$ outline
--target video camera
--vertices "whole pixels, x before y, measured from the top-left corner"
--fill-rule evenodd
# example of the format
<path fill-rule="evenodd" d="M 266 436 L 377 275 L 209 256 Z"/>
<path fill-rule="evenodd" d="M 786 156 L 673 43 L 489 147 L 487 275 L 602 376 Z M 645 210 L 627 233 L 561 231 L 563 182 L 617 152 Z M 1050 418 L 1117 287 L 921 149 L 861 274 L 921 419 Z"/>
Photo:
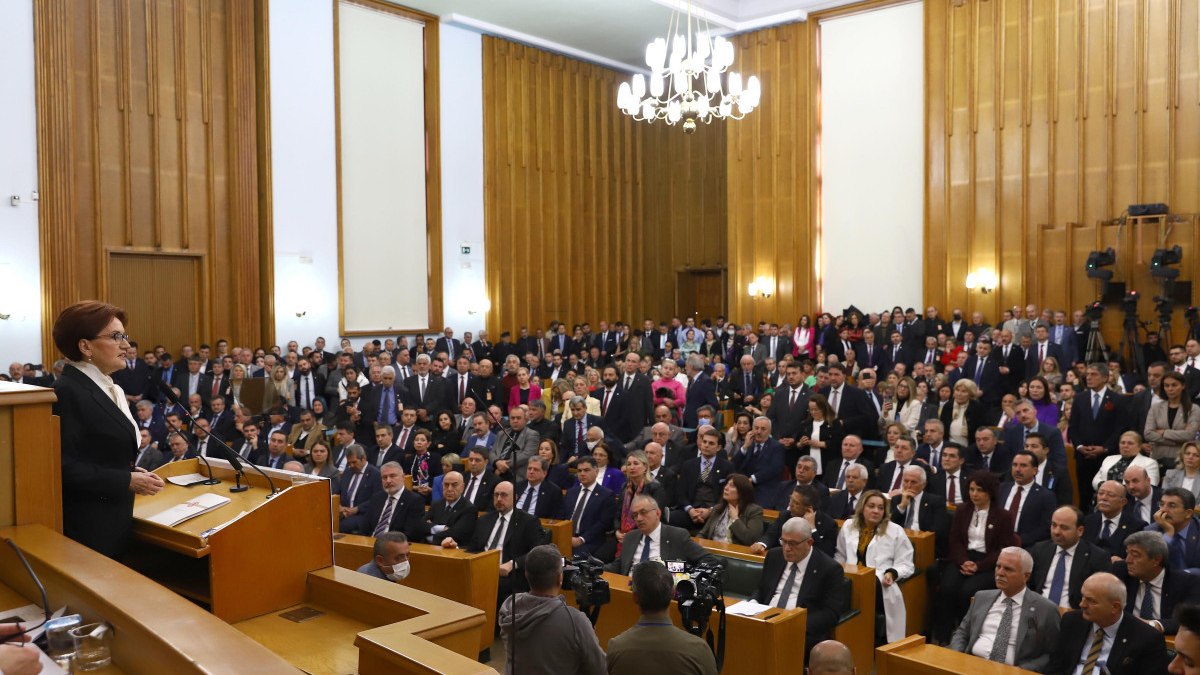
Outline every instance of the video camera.
<path fill-rule="evenodd" d="M 691 564 L 681 561 L 668 561 L 664 564 L 676 580 L 674 598 L 677 602 L 684 629 L 697 636 L 704 637 L 714 654 L 719 672 L 723 665 L 726 629 L 725 624 L 726 618 L 723 594 L 723 567 L 718 563 L 703 562 Z M 714 607 L 719 611 L 719 624 L 715 644 L 712 631 L 708 629 L 708 621 Z"/>
<path fill-rule="evenodd" d="M 591 556 L 578 556 L 570 562 L 564 559 L 563 574 L 563 586 L 571 588 L 574 592 L 577 605 L 594 626 L 598 618 L 600 607 L 611 602 L 611 593 L 609 583 L 603 576 L 604 566 L 602 562 Z"/>

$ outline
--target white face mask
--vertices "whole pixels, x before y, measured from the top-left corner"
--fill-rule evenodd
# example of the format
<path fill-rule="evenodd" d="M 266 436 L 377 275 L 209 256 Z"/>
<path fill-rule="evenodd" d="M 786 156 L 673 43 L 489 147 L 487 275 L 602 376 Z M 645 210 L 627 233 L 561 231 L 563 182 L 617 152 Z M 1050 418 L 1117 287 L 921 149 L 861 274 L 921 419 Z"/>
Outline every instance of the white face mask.
<path fill-rule="evenodd" d="M 388 579 L 397 582 L 403 581 L 410 573 L 410 562 L 406 560 L 393 566 L 392 567 L 392 572 L 386 575 Z"/>
<path fill-rule="evenodd" d="M 698 426 L 712 425 L 711 424 L 711 420 L 707 418 L 698 418 Z"/>
<path fill-rule="evenodd" d="M 597 446 L 599 442 L 598 441 L 594 441 L 588 440 L 590 441 L 586 441 L 586 445 L 589 450 L 593 449 Z"/>

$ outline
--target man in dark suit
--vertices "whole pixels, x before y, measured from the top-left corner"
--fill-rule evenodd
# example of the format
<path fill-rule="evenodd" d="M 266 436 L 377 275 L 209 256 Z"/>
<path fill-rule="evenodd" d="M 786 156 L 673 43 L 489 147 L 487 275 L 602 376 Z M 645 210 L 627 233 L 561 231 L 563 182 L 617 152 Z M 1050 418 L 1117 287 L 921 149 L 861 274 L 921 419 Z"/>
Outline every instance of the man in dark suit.
<path fill-rule="evenodd" d="M 968 482 L 962 448 L 953 444 L 945 444 L 942 454 L 941 470 L 929 478 L 927 491 L 943 498 L 948 505 L 958 506 L 968 499 Z"/>
<path fill-rule="evenodd" d="M 613 529 L 616 515 L 616 506 L 615 497 L 612 491 L 596 482 L 597 472 L 594 460 L 588 455 L 577 460 L 576 467 L 579 484 L 568 491 L 557 517 L 572 521 L 572 550 L 574 556 L 593 555 L 605 544 L 607 531 Z"/>
<path fill-rule="evenodd" d="M 1004 431 L 1004 444 L 1013 453 L 1025 447 L 1025 439 L 1031 434 L 1037 434 L 1043 438 L 1049 450 L 1049 462 L 1060 470 L 1061 475 L 1066 475 L 1067 461 L 1064 444 L 1061 431 L 1055 427 L 1038 421 L 1036 408 L 1027 398 L 1017 402 L 1014 411 L 1018 424 L 1006 427 Z"/>
<path fill-rule="evenodd" d="M 736 409 L 741 410 L 748 406 L 754 405 L 763 392 L 762 380 L 756 369 L 753 357 L 744 354 L 739 361 L 740 367 L 731 371 L 728 378 L 728 388 Z"/>
<path fill-rule="evenodd" d="M 404 473 L 399 463 L 389 462 L 384 465 L 379 472 L 383 491 L 375 494 L 362 510 L 363 518 L 356 533 L 375 537 L 387 531 L 403 531 L 410 540 L 421 541 L 425 533 L 423 522 L 425 507 L 425 500 L 413 491 L 404 489 Z"/>
<path fill-rule="evenodd" d="M 892 498 L 892 520 L 906 529 L 932 532 L 935 537 L 935 551 L 946 551 L 950 522 L 944 498 L 926 491 L 927 474 L 920 466 L 910 466 L 904 470 L 901 487 L 901 493 Z"/>
<path fill-rule="evenodd" d="M 837 459 L 831 459 L 827 461 L 823 475 L 823 482 L 831 489 L 840 490 L 845 487 L 844 474 L 848 467 L 854 465 L 860 465 L 864 467 L 868 487 L 872 486 L 875 469 L 874 465 L 863 456 L 863 449 L 862 438 L 852 434 L 844 437 L 841 444 L 841 457 Z"/>
<path fill-rule="evenodd" d="M 186 369 L 175 368 L 175 380 L 171 385 L 179 391 L 179 398 L 186 403 L 191 394 L 200 394 L 203 400 L 204 395 L 203 380 L 204 374 L 201 370 L 202 360 L 197 356 L 193 356 L 187 359 L 187 365 Z"/>
<path fill-rule="evenodd" d="M 587 405 L 583 397 L 576 396 L 568 404 L 571 416 L 564 425 L 561 437 L 562 441 L 559 454 L 561 462 L 567 462 L 570 458 L 590 454 L 590 450 L 586 447 L 587 430 L 593 427 L 604 429 L 604 423 L 601 417 L 587 414 Z"/>
<path fill-rule="evenodd" d="M 731 457 L 736 471 L 748 476 L 754 486 L 756 497 L 760 502 L 771 503 L 776 499 L 783 482 L 784 462 L 784 453 L 783 446 L 771 436 L 771 421 L 765 417 L 759 417 L 754 420 L 745 444 Z"/>
<path fill-rule="evenodd" d="M 493 343 L 489 342 L 487 331 L 481 329 L 478 334 L 478 339 L 470 345 L 476 363 L 485 359 L 491 359 L 493 354 Z"/>
<path fill-rule="evenodd" d="M 863 332 L 863 340 L 855 344 L 856 354 L 856 361 L 861 369 L 865 369 L 870 368 L 877 369 L 881 372 L 886 372 L 883 367 L 887 359 L 884 353 L 885 349 L 875 342 L 875 335 L 873 331 L 868 330 Z"/>
<path fill-rule="evenodd" d="M 462 353 L 464 348 L 462 341 L 453 337 L 454 333 L 453 329 L 449 327 L 444 328 L 443 336 L 438 338 L 435 344 L 434 353 L 446 353 L 450 364 L 456 360 L 458 355 Z"/>
<path fill-rule="evenodd" d="M 1055 311 L 1053 319 L 1053 325 L 1048 328 L 1050 340 L 1061 348 L 1063 353 L 1063 359 L 1060 363 L 1060 367 L 1064 370 L 1080 358 L 1080 353 L 1074 328 L 1066 323 L 1066 314 L 1062 311 Z"/>
<path fill-rule="evenodd" d="M 966 452 L 965 459 L 967 466 L 972 470 L 986 470 L 1001 478 L 1006 477 L 1010 469 L 1012 458 L 1012 451 L 1007 447 L 999 444 L 996 429 L 988 426 L 978 428 L 975 435 L 975 444 Z"/>
<path fill-rule="evenodd" d="M 1039 434 L 1031 433 L 1025 441 L 1025 449 L 1036 455 L 1039 460 L 1038 474 L 1035 478 L 1035 482 L 1045 487 L 1054 494 L 1059 505 L 1071 504 L 1073 499 L 1073 491 L 1074 487 L 1065 466 L 1057 466 L 1050 462 L 1049 451 L 1046 440 Z"/>
<path fill-rule="evenodd" d="M 462 474 L 456 471 L 451 471 L 444 474 L 442 483 L 443 499 L 434 502 L 425 517 L 423 523 L 428 543 L 439 544 L 447 538 L 457 541 L 468 541 L 474 532 L 478 511 L 469 500 L 462 498 L 465 485 Z"/>
<path fill-rule="evenodd" d="M 1186 571 L 1193 574 L 1200 574 L 1200 518 L 1194 514 L 1196 502 L 1193 493 L 1188 489 L 1180 487 L 1172 487 L 1161 491 L 1160 507 L 1154 515 L 1155 522 L 1149 525 L 1145 530 L 1162 534 L 1168 548 L 1168 560 L 1172 568 Z"/>
<path fill-rule="evenodd" d="M 782 526 L 782 547 L 767 550 L 756 600 L 760 603 L 786 609 L 804 607 L 807 611 L 806 637 L 805 644 L 809 647 L 830 637 L 843 611 L 847 596 L 844 586 L 845 578 L 842 566 L 813 546 L 812 527 L 805 518 L 791 518 Z"/>
<path fill-rule="evenodd" d="M 999 342 L 995 343 L 991 351 L 997 362 L 1003 393 L 1008 394 L 1017 394 L 1020 383 L 1026 379 L 1026 355 L 1024 349 L 1019 345 L 1014 343 L 1014 336 L 1012 332 L 1007 330 L 1001 330 Z"/>
<path fill-rule="evenodd" d="M 903 336 L 897 332 L 893 332 L 890 336 L 890 344 L 883 349 L 883 354 L 879 366 L 880 373 L 888 373 L 895 369 L 897 364 L 903 364 L 906 370 L 910 365 L 911 357 L 910 350 L 903 343 Z"/>
<path fill-rule="evenodd" d="M 600 401 L 601 417 L 604 421 L 605 430 L 617 437 L 623 444 L 632 440 L 644 425 L 646 419 L 645 412 L 633 410 L 626 404 L 634 401 L 626 401 L 625 391 L 621 387 L 617 367 L 611 364 L 603 367 L 601 377 L 602 385 L 590 395 Z"/>
<path fill-rule="evenodd" d="M 618 332 L 609 328 L 607 321 L 600 321 L 598 331 L 592 335 L 589 347 L 593 346 L 599 349 L 602 359 L 611 357 L 616 351 L 618 344 Z"/>
<path fill-rule="evenodd" d="M 1073 673 L 1082 667 L 1082 672 L 1097 675 L 1101 672 L 1097 665 L 1102 661 L 1110 675 L 1136 675 L 1165 672 L 1169 661 L 1162 634 L 1149 625 L 1124 613 L 1127 591 L 1123 582 L 1111 573 L 1099 573 L 1086 580 L 1082 588 L 1081 610 L 1070 611 L 1063 615 L 1060 624 L 1060 637 L 1046 673 Z"/>
<path fill-rule="evenodd" d="M 1151 484 L 1148 473 L 1143 466 L 1132 465 L 1126 468 L 1124 478 L 1124 484 L 1128 501 L 1124 511 L 1128 515 L 1134 515 L 1149 525 L 1155 521 L 1155 516 L 1159 510 L 1162 491 L 1159 487 Z"/>
<path fill-rule="evenodd" d="M 403 457 L 405 450 L 393 442 L 393 429 L 385 424 L 378 423 L 375 430 L 376 445 L 367 449 L 368 460 L 371 465 L 381 468 L 386 462 L 400 462 Z M 416 434 L 410 434 L 409 444 L 411 448 L 411 436 Z"/>
<path fill-rule="evenodd" d="M 1026 380 L 1035 376 L 1040 372 L 1043 361 L 1047 358 L 1054 358 L 1061 369 L 1070 362 L 1066 359 L 1062 347 L 1055 343 L 1050 338 L 1049 327 L 1039 322 L 1034 329 L 1034 340 L 1030 347 L 1025 361 L 1024 376 Z"/>
<path fill-rule="evenodd" d="M 679 508 L 669 510 L 668 521 L 674 526 L 697 531 L 707 520 L 713 507 L 720 503 L 723 486 L 728 475 L 735 472 L 734 464 L 718 454 L 720 450 L 720 432 L 713 428 L 708 428 L 698 434 L 697 442 L 698 456 L 686 461 L 680 466 L 674 502 Z"/>
<path fill-rule="evenodd" d="M 549 349 L 563 354 L 564 358 L 571 354 L 578 354 L 579 348 L 575 341 L 567 333 L 567 325 L 559 324 L 557 333 L 549 341 Z"/>
<path fill-rule="evenodd" d="M 771 503 L 763 503 L 764 508 L 782 511 L 787 510 L 794 491 L 798 488 L 811 487 L 817 496 L 815 507 L 822 512 L 829 499 L 829 489 L 817 475 L 818 463 L 811 455 L 803 455 L 798 459 L 793 467 L 794 480 L 786 482 L 780 491 L 781 495 Z"/>
<path fill-rule="evenodd" d="M 259 466 L 277 469 L 281 469 L 283 465 L 289 458 L 286 453 L 286 433 L 278 430 L 269 433 L 266 451 L 251 459 L 251 462 Z"/>
<path fill-rule="evenodd" d="M 442 409 L 448 397 L 446 390 L 447 384 L 445 378 L 433 375 L 430 371 L 431 358 L 426 354 L 418 354 L 415 360 L 414 374 L 405 380 L 404 386 L 408 393 L 406 408 L 423 409 L 427 411 L 430 419 L 435 418 L 437 412 Z"/>
<path fill-rule="evenodd" d="M 644 446 L 643 451 L 646 455 L 648 463 L 647 470 L 647 480 L 656 482 L 662 487 L 663 499 L 664 503 L 659 505 L 665 508 L 675 509 L 679 505 L 675 502 L 678 478 L 678 474 L 676 470 L 663 464 L 664 449 L 662 444 L 652 441 Z"/>
<path fill-rule="evenodd" d="M 1143 531 L 1129 536 L 1126 543 L 1128 553 L 1125 560 L 1113 564 L 1113 573 L 1124 582 L 1127 591 L 1126 600 L 1127 614 L 1149 624 L 1165 635 L 1175 635 L 1179 629 L 1179 622 L 1176 617 L 1176 608 L 1182 605 L 1200 605 L 1200 577 L 1168 564 L 1166 544 L 1158 533 Z"/>
<path fill-rule="evenodd" d="M 327 383 L 326 378 L 313 371 L 311 361 L 302 358 L 297 364 L 297 368 L 293 377 L 295 383 L 296 405 L 302 409 L 311 409 L 312 402 L 317 396 L 322 396 Z"/>
<path fill-rule="evenodd" d="M 853 516 L 859 498 L 868 485 L 869 478 L 865 466 L 861 464 L 852 464 L 844 471 L 844 489 L 834 493 L 830 498 L 825 508 L 827 514 L 836 519 L 845 519 Z"/>
<path fill-rule="evenodd" d="M 544 542 L 545 536 L 537 518 L 514 508 L 514 489 L 512 483 L 503 480 L 495 486 L 493 493 L 494 510 L 479 518 L 472 537 L 465 547 L 468 551 L 501 550 L 500 579 L 498 598 L 506 597 L 512 590 L 523 590 L 527 588 L 523 570 L 525 556 L 536 546 Z M 458 548 L 463 544 L 448 538 L 440 544 L 445 548 Z"/>
<path fill-rule="evenodd" d="M 1078 609 L 1084 580 L 1095 573 L 1111 571 L 1112 565 L 1108 552 L 1084 538 L 1085 527 L 1083 513 L 1076 507 L 1068 505 L 1059 507 L 1052 516 L 1050 530 L 1051 540 L 1038 543 L 1030 551 L 1034 564 L 1028 587 L 1061 608 Z"/>
<path fill-rule="evenodd" d="M 776 391 L 771 407 L 766 411 L 766 415 L 771 422 L 772 435 L 788 448 L 794 445 L 804 421 L 809 417 L 807 404 L 812 391 L 805 386 L 803 370 L 798 362 L 790 362 L 785 369 L 786 384 Z"/>
<path fill-rule="evenodd" d="M 688 531 L 661 522 L 661 510 L 655 500 L 647 495 L 639 495 L 632 500 L 631 507 L 637 527 L 625 535 L 622 545 L 620 558 L 608 564 L 606 570 L 628 575 L 636 562 L 646 562 L 651 560 L 674 561 L 681 560 L 691 564 L 702 562 L 717 564 L 716 558 L 708 553 L 690 538 Z"/>
<path fill-rule="evenodd" d="M 116 371 L 111 374 L 113 381 L 120 386 L 125 395 L 127 404 L 132 412 L 134 404 L 145 396 L 151 399 L 156 395 L 156 390 L 152 384 L 151 379 L 153 371 L 149 364 L 138 356 L 137 342 L 129 341 L 126 351 L 125 368 Z M 22 376 L 22 380 L 27 384 L 34 384 L 31 377 Z"/>
<path fill-rule="evenodd" d="M 229 377 L 224 371 L 223 363 L 217 359 L 210 362 L 212 368 L 211 372 L 203 374 L 199 392 L 206 406 L 208 406 L 213 397 L 219 397 L 226 399 L 227 404 L 231 399 Z"/>
<path fill-rule="evenodd" d="M 683 417 L 683 427 L 693 428 L 697 427 L 697 410 L 705 404 L 715 409 L 719 406 L 716 397 L 714 384 L 709 376 L 703 372 L 704 366 L 702 358 L 693 353 L 686 361 L 685 369 L 689 382 L 686 392 L 686 402 Z"/>
<path fill-rule="evenodd" d="M 499 480 L 492 471 L 487 471 L 488 457 L 486 448 L 477 447 L 470 450 L 465 462 L 466 468 L 464 475 L 465 486 L 463 497 L 475 505 L 476 510 L 482 511 L 491 509 L 493 505 L 493 490 Z"/>
<path fill-rule="evenodd" d="M 893 448 L 895 459 L 884 463 L 879 469 L 876 483 L 880 490 L 890 497 L 899 495 L 902 490 L 903 474 L 904 470 L 911 466 L 919 468 L 926 472 L 931 470 L 928 464 L 914 461 L 915 457 L 912 438 L 907 436 L 901 436 L 896 442 Z"/>
<path fill-rule="evenodd" d="M 455 361 L 455 368 L 446 379 L 447 383 L 446 392 L 447 398 L 444 404 L 446 409 L 453 410 L 459 410 L 463 400 L 471 398 L 476 388 L 477 377 L 471 374 L 471 362 L 465 351 Z"/>
<path fill-rule="evenodd" d="M 556 518 L 562 509 L 563 492 L 561 488 L 545 478 L 550 468 L 549 461 L 539 456 L 529 458 L 525 471 L 526 479 L 516 485 L 516 508 L 539 518 Z"/>
<path fill-rule="evenodd" d="M 932 369 L 932 373 L 941 373 L 943 369 L 942 359 L 943 351 L 937 347 L 937 338 L 933 335 L 926 334 L 924 344 L 915 356 L 914 363 L 924 363 L 927 369 Z"/>
<path fill-rule="evenodd" d="M 628 353 L 620 362 L 620 387 L 624 404 L 623 417 L 629 428 L 623 429 L 612 429 L 612 433 L 626 443 L 630 442 L 646 425 L 654 422 L 654 398 L 651 388 L 650 377 L 639 372 L 641 357 L 635 353 Z"/>
<path fill-rule="evenodd" d="M 1125 541 L 1131 534 L 1141 531 L 1147 524 L 1134 514 L 1125 512 L 1128 501 L 1126 488 L 1118 481 L 1104 481 L 1096 491 L 1096 510 L 1086 516 L 1084 538 L 1107 551 L 1111 560 L 1124 559 L 1126 554 Z"/>
<path fill-rule="evenodd" d="M 791 518 L 802 518 L 807 519 L 812 530 L 813 547 L 831 557 L 835 554 L 839 527 L 835 519 L 826 513 L 817 506 L 821 499 L 828 499 L 828 494 L 822 495 L 823 487 L 796 486 L 791 494 L 786 510 L 781 511 L 779 517 L 768 526 L 759 541 L 751 545 L 751 551 L 758 554 L 765 554 L 768 550 L 780 547 L 784 523 Z"/>
<path fill-rule="evenodd" d="M 827 369 L 829 385 L 821 389 L 821 393 L 825 395 L 830 405 L 843 423 L 846 433 L 858 435 L 861 439 L 873 440 L 879 438 L 878 424 L 879 412 L 861 389 L 846 384 L 846 368 L 840 364 L 832 364 Z"/>
<path fill-rule="evenodd" d="M 1011 467 L 1011 474 L 1013 481 L 1002 485 L 1000 491 L 1000 507 L 1008 511 L 1015 523 L 1015 529 L 1020 538 L 1022 547 L 1027 550 L 1037 543 L 1049 539 L 1049 525 L 1052 514 L 1057 507 L 1057 501 L 1053 493 L 1033 480 L 1037 472 L 1038 459 L 1034 454 L 1023 449 L 1014 455 Z"/>
<path fill-rule="evenodd" d="M 1091 503 L 1093 493 L 1091 477 L 1098 471 L 1105 454 L 1116 454 L 1120 435 L 1126 430 L 1129 419 L 1126 397 L 1118 395 L 1108 389 L 1109 368 L 1104 362 L 1087 365 L 1086 378 L 1087 389 L 1076 395 L 1072 405 L 1068 433 L 1075 447 L 1076 459 L 1076 474 L 1081 505 Z"/>
<path fill-rule="evenodd" d="M 991 341 L 980 338 L 976 344 L 976 351 L 967 360 L 963 367 L 964 374 L 976 384 L 980 392 L 979 400 L 989 408 L 998 407 L 1006 389 L 1000 369 L 1002 359 L 993 357 Z"/>

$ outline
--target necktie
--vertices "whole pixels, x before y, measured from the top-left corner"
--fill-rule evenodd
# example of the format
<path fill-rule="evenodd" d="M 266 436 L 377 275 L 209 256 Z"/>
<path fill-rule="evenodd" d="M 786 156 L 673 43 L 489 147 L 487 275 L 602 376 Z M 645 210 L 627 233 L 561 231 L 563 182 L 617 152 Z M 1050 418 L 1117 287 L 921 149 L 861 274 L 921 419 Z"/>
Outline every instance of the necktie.
<path fill-rule="evenodd" d="M 306 409 L 310 408 L 310 393 L 309 395 L 310 388 L 311 376 L 307 375 L 301 379 L 302 386 L 301 389 L 301 406 Z"/>
<path fill-rule="evenodd" d="M 933 350 L 928 350 L 927 353 L 926 363 L 928 364 L 932 364 L 933 362 L 934 353 Z"/>
<path fill-rule="evenodd" d="M 1104 524 L 1099 539 L 1100 543 L 1107 543 L 1111 535 L 1112 531 L 1113 521 L 1110 519 L 1105 519 Z"/>
<path fill-rule="evenodd" d="M 578 536 L 580 528 L 580 520 L 591 488 L 586 487 L 582 489 L 578 498 L 576 507 L 572 515 L 571 520 L 573 524 L 573 532 Z"/>
<path fill-rule="evenodd" d="M 752 388 L 751 375 L 748 373 L 744 375 L 745 380 L 745 384 L 744 395 L 752 395 Z"/>
<path fill-rule="evenodd" d="M 1016 602 L 1011 598 L 1006 598 L 1004 601 L 1005 608 L 999 624 L 993 644 L 988 659 L 992 661 L 1002 663 L 1006 662 L 1006 658 L 1010 640 L 1013 611 Z"/>
<path fill-rule="evenodd" d="M 981 374 L 985 363 L 985 359 L 980 359 L 975 372 L 974 380 L 978 383 L 981 377 Z"/>
<path fill-rule="evenodd" d="M 948 504 L 957 504 L 956 492 L 957 475 L 950 475 L 946 477 L 949 484 L 948 491 Z"/>
<path fill-rule="evenodd" d="M 477 480 L 477 476 L 472 474 L 465 493 L 469 501 L 474 502 L 475 492 L 475 488 Z"/>
<path fill-rule="evenodd" d="M 644 563 L 650 561 L 650 552 L 652 541 L 651 537 L 648 536 L 644 538 L 644 545 L 641 554 L 640 558 L 640 562 Z"/>
<path fill-rule="evenodd" d="M 891 490 L 897 490 L 900 488 L 901 480 L 904 468 L 901 465 L 897 464 L 895 468 L 895 476 Z"/>
<path fill-rule="evenodd" d="M 396 407 L 395 400 L 395 389 L 385 386 L 383 390 L 383 412 L 382 421 L 390 426 L 395 424 Z"/>
<path fill-rule="evenodd" d="M 533 494 L 535 490 L 533 486 L 528 486 L 522 499 L 521 510 L 529 512 Z"/>
<path fill-rule="evenodd" d="M 584 424 L 581 420 L 576 423 L 577 434 L 576 445 L 576 452 L 582 452 L 586 447 L 584 435 Z"/>
<path fill-rule="evenodd" d="M 917 528 L 914 527 L 915 515 L 917 510 L 915 502 L 910 502 L 905 519 L 905 529 L 913 530 Z"/>
<path fill-rule="evenodd" d="M 1080 671 L 1081 675 L 1092 675 L 1096 667 L 1100 653 L 1102 649 L 1105 637 L 1103 628 L 1096 628 L 1094 639 L 1083 666 Z"/>
<path fill-rule="evenodd" d="M 612 395 L 612 390 L 606 389 L 602 403 L 602 415 L 605 415 Z"/>
<path fill-rule="evenodd" d="M 857 495 L 852 495 L 849 500 L 846 515 L 845 513 L 844 518 L 849 518 L 854 516 L 855 510 L 855 506 L 857 498 Z"/>
<path fill-rule="evenodd" d="M 798 394 L 798 390 L 792 387 L 790 395 L 789 407 L 795 407 L 796 401 Z"/>
<path fill-rule="evenodd" d="M 632 388 L 633 378 L 630 374 L 625 377 L 625 389 L 628 390 Z"/>
<path fill-rule="evenodd" d="M 390 529 L 390 522 L 394 508 L 396 496 L 389 496 L 388 501 L 382 513 L 379 521 L 372 536 L 379 537 Z"/>
<path fill-rule="evenodd" d="M 1062 594 L 1065 583 L 1066 577 L 1068 552 L 1064 549 L 1060 549 L 1059 559 L 1053 576 L 1049 593 L 1048 599 L 1056 605 L 1061 605 Z"/>
<path fill-rule="evenodd" d="M 460 375 L 459 380 L 459 403 L 461 404 L 466 397 L 466 391 L 467 379 L 468 379 L 466 375 Z"/>
<path fill-rule="evenodd" d="M 1045 343 L 1039 343 L 1039 352 L 1038 363 L 1040 368 L 1045 358 Z"/>
<path fill-rule="evenodd" d="M 426 383 L 426 377 L 422 376 L 419 382 L 420 398 L 423 403 L 425 401 Z"/>
<path fill-rule="evenodd" d="M 835 413 L 839 412 L 840 398 L 840 387 L 833 389 L 831 405 Z"/>
<path fill-rule="evenodd" d="M 704 460 L 701 471 L 700 476 L 701 482 L 707 482 L 711 473 L 711 460 Z"/>
<path fill-rule="evenodd" d="M 1020 507 L 1023 490 L 1023 486 L 1017 486 L 1017 489 L 1013 498 L 1008 508 L 1008 511 L 1014 522 L 1014 529 L 1016 529 L 1015 524 L 1017 521 L 1017 517 Z"/>
<path fill-rule="evenodd" d="M 1143 581 L 1142 584 L 1143 597 L 1139 613 L 1139 617 L 1143 619 L 1152 620 L 1156 618 L 1155 616 L 1152 589 L 1150 583 Z"/>
<path fill-rule="evenodd" d="M 403 428 L 400 438 L 400 448 L 403 449 L 407 448 L 407 442 L 410 432 L 409 428 Z"/>
<path fill-rule="evenodd" d="M 488 546 L 488 550 L 494 550 L 500 547 L 505 526 L 506 516 L 501 515 L 498 521 L 495 533 L 491 541 Z"/>
<path fill-rule="evenodd" d="M 1100 402 L 1101 398 L 1099 392 L 1093 392 L 1092 412 L 1094 420 L 1098 417 L 1100 410 Z"/>
<path fill-rule="evenodd" d="M 839 490 L 844 489 L 845 483 L 845 475 L 847 470 L 850 465 L 850 460 L 845 460 L 842 467 L 838 477 L 837 482 L 835 487 Z"/>
<path fill-rule="evenodd" d="M 790 571 L 779 598 L 776 605 L 777 607 L 786 609 L 789 600 L 795 583 L 798 572 L 798 563 L 792 563 Z"/>

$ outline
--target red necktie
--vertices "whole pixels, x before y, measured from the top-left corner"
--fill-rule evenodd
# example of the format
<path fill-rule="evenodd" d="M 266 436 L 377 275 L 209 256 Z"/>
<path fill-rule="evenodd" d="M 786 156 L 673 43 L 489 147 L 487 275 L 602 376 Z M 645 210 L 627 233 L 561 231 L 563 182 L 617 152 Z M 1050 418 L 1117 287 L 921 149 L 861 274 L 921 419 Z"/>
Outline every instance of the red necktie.
<path fill-rule="evenodd" d="M 1021 502 L 1021 498 L 1023 490 L 1023 486 L 1017 486 L 1017 490 L 1009 507 L 1008 511 L 1013 520 L 1015 528 L 1017 517 Z"/>
<path fill-rule="evenodd" d="M 901 484 L 901 480 L 904 468 L 898 464 L 896 467 L 896 473 L 892 488 L 892 490 L 896 490 L 900 488 Z"/>
<path fill-rule="evenodd" d="M 948 476 L 949 484 L 948 500 L 947 503 L 950 504 L 956 504 L 956 490 L 957 476 Z"/>
<path fill-rule="evenodd" d="M 212 395 L 215 398 L 218 394 L 220 386 L 220 377 L 215 377 L 213 382 L 213 386 Z"/>
<path fill-rule="evenodd" d="M 407 439 L 409 435 L 409 431 L 406 427 L 402 432 L 400 440 L 400 444 L 401 449 L 406 448 L 407 443 Z"/>

